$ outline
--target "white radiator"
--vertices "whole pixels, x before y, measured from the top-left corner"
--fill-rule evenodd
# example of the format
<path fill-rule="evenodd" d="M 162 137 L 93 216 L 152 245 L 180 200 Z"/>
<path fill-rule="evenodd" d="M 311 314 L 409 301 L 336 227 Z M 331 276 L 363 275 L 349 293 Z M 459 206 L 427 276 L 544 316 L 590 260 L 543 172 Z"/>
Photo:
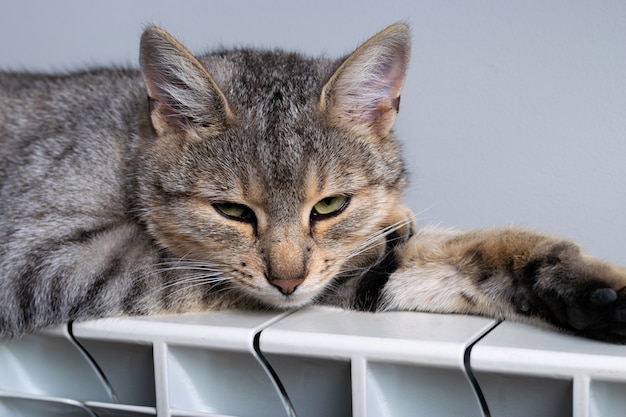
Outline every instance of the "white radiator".
<path fill-rule="evenodd" d="M 588 417 L 624 415 L 626 408 L 626 346 L 616 346 L 573 337 L 518 324 L 473 317 L 416 313 L 358 313 L 318 307 L 287 313 L 222 312 L 146 318 L 108 319 L 76 324 L 17 340 L 0 342 L 0 417 L 189 417 L 230 416 L 244 417 L 421 416 Z"/>

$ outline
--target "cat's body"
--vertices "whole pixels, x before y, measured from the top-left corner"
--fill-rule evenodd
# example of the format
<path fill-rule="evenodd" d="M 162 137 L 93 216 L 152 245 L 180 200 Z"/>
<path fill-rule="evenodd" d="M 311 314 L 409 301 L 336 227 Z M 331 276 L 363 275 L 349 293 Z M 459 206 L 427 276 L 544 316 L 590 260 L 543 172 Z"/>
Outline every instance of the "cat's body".
<path fill-rule="evenodd" d="M 619 342 L 626 342 L 626 271 L 583 256 L 573 243 L 516 229 L 465 233 L 430 229 L 415 232 L 410 212 L 399 203 L 407 180 L 400 152 L 391 131 L 408 62 L 409 34 L 405 26 L 395 25 L 377 35 L 344 60 L 313 59 L 283 52 L 223 51 L 196 59 L 166 33 L 150 27 L 142 37 L 141 70 L 99 70 L 61 76 L 0 73 L 0 334 L 15 335 L 65 321 L 129 314 L 155 314 L 230 308 L 291 308 L 314 302 L 368 310 L 396 309 L 478 314 L 546 323 L 591 337 Z"/>

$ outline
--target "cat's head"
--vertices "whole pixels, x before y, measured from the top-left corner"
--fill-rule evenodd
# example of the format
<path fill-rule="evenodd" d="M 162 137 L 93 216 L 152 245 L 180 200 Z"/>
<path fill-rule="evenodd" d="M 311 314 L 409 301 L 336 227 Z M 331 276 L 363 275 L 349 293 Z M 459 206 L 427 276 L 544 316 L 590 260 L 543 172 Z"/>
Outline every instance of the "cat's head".
<path fill-rule="evenodd" d="M 391 131 L 399 106 L 400 94 L 409 61 L 410 35 L 406 25 L 394 25 L 379 33 L 342 60 L 313 59 L 290 53 L 243 50 L 225 51 L 196 58 L 166 32 L 152 26 L 145 31 L 141 45 L 141 67 L 149 98 L 149 127 L 141 139 L 139 184 L 142 215 L 152 236 L 158 244 L 182 260 L 179 264 L 205 268 L 207 283 L 218 281 L 277 308 L 306 304 L 328 287 L 335 276 L 358 273 L 382 256 L 388 234 L 399 228 L 405 234 L 411 217 L 399 202 L 407 181 L 404 165 Z"/>

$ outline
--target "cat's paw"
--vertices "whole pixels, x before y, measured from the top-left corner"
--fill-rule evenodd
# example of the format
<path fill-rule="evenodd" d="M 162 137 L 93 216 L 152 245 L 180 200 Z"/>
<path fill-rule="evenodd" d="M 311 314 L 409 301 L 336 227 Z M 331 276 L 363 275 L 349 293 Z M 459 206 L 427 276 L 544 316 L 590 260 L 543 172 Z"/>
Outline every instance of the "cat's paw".
<path fill-rule="evenodd" d="M 577 246 L 568 242 L 560 242 L 550 246 L 544 253 L 528 262 L 523 271 L 525 285 L 519 286 L 514 297 L 517 308 L 524 313 L 537 316 L 571 332 L 590 338 L 612 342 L 626 344 L 626 269 L 614 266 L 584 255 Z"/>
<path fill-rule="evenodd" d="M 626 343 L 626 288 L 615 290 L 609 287 L 600 287 L 582 292 L 578 298 L 575 298 L 574 302 L 567 306 L 567 315 L 569 324 L 577 330 L 590 337 L 608 340 L 621 339 Z"/>

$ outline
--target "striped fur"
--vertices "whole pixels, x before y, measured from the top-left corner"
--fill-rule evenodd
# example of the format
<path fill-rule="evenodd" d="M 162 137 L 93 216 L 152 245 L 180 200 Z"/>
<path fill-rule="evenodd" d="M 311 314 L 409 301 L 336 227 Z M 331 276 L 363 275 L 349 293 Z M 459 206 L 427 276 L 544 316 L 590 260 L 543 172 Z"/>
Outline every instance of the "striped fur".
<path fill-rule="evenodd" d="M 140 47 L 140 69 L 94 69 L 68 74 L 0 73 L 0 335 L 14 336 L 62 322 L 108 316 L 173 313 L 222 309 L 289 309 L 314 302 L 372 311 L 398 309 L 477 314 L 537 322 L 603 340 L 625 342 L 624 270 L 585 256 L 574 243 L 517 229 L 470 232 L 415 230 L 410 211 L 400 204 L 408 176 L 392 129 L 409 60 L 410 35 L 406 25 L 394 25 L 377 34 L 343 59 L 311 58 L 281 51 L 225 50 L 195 57 L 165 31 L 152 27 L 145 30 Z"/>

